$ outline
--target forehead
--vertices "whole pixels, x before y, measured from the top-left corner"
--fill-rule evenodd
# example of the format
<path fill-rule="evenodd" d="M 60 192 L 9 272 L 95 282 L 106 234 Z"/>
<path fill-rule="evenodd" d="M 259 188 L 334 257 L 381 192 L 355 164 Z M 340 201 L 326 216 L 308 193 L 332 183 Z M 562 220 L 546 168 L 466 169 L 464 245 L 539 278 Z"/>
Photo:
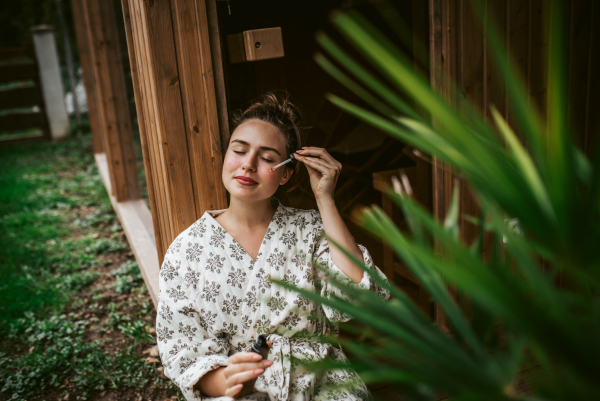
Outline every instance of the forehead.
<path fill-rule="evenodd" d="M 236 139 L 243 140 L 251 145 L 271 147 L 279 149 L 283 154 L 285 151 L 285 138 L 283 133 L 271 123 L 256 119 L 252 119 L 244 122 L 237 127 L 233 132 L 230 139 L 230 142 Z"/>

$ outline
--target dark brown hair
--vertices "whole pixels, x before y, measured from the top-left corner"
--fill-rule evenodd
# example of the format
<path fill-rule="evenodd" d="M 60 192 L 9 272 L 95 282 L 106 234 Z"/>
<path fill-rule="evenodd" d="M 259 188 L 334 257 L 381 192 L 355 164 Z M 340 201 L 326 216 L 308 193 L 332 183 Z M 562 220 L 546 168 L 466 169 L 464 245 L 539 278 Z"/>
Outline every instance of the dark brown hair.
<path fill-rule="evenodd" d="M 282 92 L 267 92 L 254 101 L 245 109 L 234 112 L 230 126 L 232 132 L 240 125 L 247 120 L 256 119 L 270 123 L 279 129 L 285 137 L 286 143 L 286 152 L 285 159 L 289 155 L 302 147 L 302 131 L 301 124 L 302 118 L 299 109 L 291 102 L 289 94 Z M 288 192 L 296 188 L 299 184 L 298 179 L 300 175 L 300 163 L 294 162 L 292 168 L 289 163 L 286 167 L 294 170 L 293 178 L 296 183 L 289 188 Z"/>

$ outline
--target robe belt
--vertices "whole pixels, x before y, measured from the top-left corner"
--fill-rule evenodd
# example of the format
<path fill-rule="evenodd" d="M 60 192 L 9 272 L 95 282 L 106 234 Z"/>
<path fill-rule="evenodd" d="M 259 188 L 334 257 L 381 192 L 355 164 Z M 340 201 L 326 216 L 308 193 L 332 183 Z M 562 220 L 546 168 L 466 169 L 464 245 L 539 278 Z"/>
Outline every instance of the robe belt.
<path fill-rule="evenodd" d="M 283 337 L 277 334 L 271 334 L 266 336 L 272 344 L 268 358 L 274 360 L 274 363 L 281 363 L 281 372 L 276 373 L 281 376 L 276 378 L 281 391 L 279 400 L 288 400 L 291 381 L 291 366 L 292 348 L 295 344 L 302 343 L 312 343 L 318 347 L 307 347 L 309 352 L 313 354 L 312 357 L 304 355 L 294 355 L 294 359 L 315 361 L 324 359 L 334 345 L 320 339 L 300 338 L 293 338 Z"/>
<path fill-rule="evenodd" d="M 281 395 L 281 400 L 287 400 L 289 395 L 291 367 L 291 347 L 290 338 L 288 338 L 273 334 L 268 336 L 268 340 L 272 342 L 270 354 L 274 355 L 271 357 L 280 359 L 281 367 L 281 379 L 280 385 Z"/>

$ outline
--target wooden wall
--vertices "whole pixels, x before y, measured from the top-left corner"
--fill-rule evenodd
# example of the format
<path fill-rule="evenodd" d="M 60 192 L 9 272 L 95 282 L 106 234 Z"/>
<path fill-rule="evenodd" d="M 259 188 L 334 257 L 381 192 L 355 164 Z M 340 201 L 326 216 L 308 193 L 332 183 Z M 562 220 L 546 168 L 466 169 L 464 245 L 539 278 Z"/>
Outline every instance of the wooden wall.
<path fill-rule="evenodd" d="M 122 0 L 123 10 L 144 162 L 158 255 L 161 263 L 167 248 L 177 235 L 202 216 L 205 210 L 226 208 L 226 198 L 221 179 L 221 145 L 206 5 L 204 0 L 158 0 L 154 1 L 132 0 Z"/>
<path fill-rule="evenodd" d="M 110 178 L 110 188 L 106 188 L 117 201 L 122 201 L 140 198 L 141 194 L 136 162 L 125 79 L 121 57 L 116 18 L 112 2 L 96 0 L 72 0 L 76 34 L 86 91 L 95 154 L 106 154 L 107 165 Z"/>
<path fill-rule="evenodd" d="M 486 27 L 482 29 L 477 21 L 482 17 L 476 15 L 468 0 L 429 0 L 431 64 L 438 67 L 430 69 L 432 86 L 441 91 L 450 102 L 458 105 L 461 97 L 469 98 L 488 118 L 493 104 L 512 126 L 513 116 L 510 100 L 506 95 L 504 87 L 495 70 L 485 41 Z M 573 136 L 583 151 L 590 152 L 593 138 L 598 131 L 600 119 L 597 111 L 600 100 L 600 79 L 594 71 L 600 71 L 600 36 L 598 26 L 600 4 L 591 0 L 573 0 L 565 4 L 569 38 L 565 38 L 569 48 L 569 118 Z M 546 72 L 546 56 L 548 41 L 545 19 L 548 11 L 548 2 L 541 0 L 487 0 L 481 12 L 488 12 L 495 21 L 507 47 L 519 67 L 532 102 L 545 116 L 547 103 Z M 456 179 L 439 161 L 435 159 L 433 175 L 433 205 L 434 213 L 438 219 L 443 219 L 448 208 L 454 183 L 458 182 L 461 194 L 460 205 L 463 215 L 478 216 L 478 206 L 465 183 Z M 462 219 L 461 224 L 461 238 L 468 244 L 476 237 L 476 227 Z M 438 314 L 438 324 L 444 325 L 443 317 Z M 452 82 L 456 83 L 457 91 L 451 90 Z"/>

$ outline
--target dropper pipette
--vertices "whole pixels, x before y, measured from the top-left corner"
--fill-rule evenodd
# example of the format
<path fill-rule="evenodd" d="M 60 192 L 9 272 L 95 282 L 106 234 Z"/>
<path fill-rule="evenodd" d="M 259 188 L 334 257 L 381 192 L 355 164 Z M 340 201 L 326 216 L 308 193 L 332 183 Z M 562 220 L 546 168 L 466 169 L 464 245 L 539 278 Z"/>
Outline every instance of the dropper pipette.
<path fill-rule="evenodd" d="M 295 160 L 295 155 L 293 152 L 291 155 L 290 153 L 290 158 L 279 164 L 275 166 L 271 169 L 271 171 L 275 171 L 278 168 L 282 166 Z"/>

